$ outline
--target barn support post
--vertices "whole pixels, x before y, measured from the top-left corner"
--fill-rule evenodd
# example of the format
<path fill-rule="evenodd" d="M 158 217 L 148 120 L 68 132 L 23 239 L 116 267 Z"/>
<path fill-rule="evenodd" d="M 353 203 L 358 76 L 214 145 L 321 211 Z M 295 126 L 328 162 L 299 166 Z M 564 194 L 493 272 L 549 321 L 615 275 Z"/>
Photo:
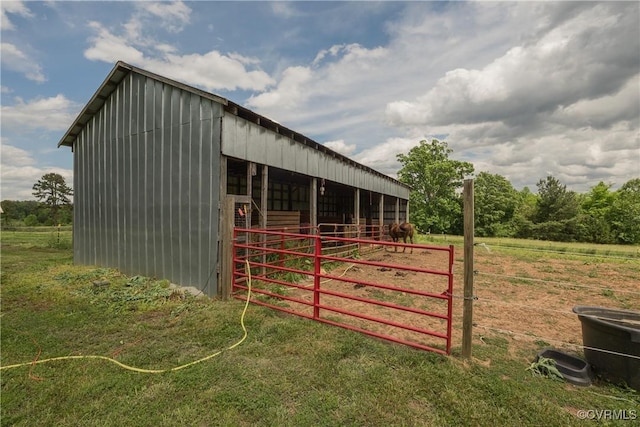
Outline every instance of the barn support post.
<path fill-rule="evenodd" d="M 394 221 L 395 223 L 399 223 L 400 221 L 400 198 L 398 197 L 396 197 L 395 208 L 395 216 Z"/>
<path fill-rule="evenodd" d="M 223 300 L 227 300 L 230 298 L 233 278 L 233 241 L 235 200 L 233 196 L 227 195 L 224 200 L 222 212 L 220 217 L 221 225 L 221 232 L 220 237 L 222 244 L 221 257 L 221 271 L 218 292 L 219 297 Z"/>
<path fill-rule="evenodd" d="M 266 165 L 262 165 L 261 190 L 261 211 L 260 228 L 267 229 L 268 211 L 267 207 L 268 201 L 268 187 L 269 167 Z"/>
<path fill-rule="evenodd" d="M 318 225 L 317 220 L 317 213 L 318 205 L 317 201 L 318 183 L 318 179 L 314 177 L 311 181 L 310 196 L 310 225 L 315 228 Z"/>
<path fill-rule="evenodd" d="M 268 187 L 269 167 L 266 165 L 262 165 L 261 184 L 260 207 L 261 205 L 260 220 L 260 228 L 265 229 L 267 228 L 268 220 Z M 263 247 L 266 247 L 267 235 L 262 233 L 261 238 L 260 236 Z M 266 251 L 262 256 L 262 263 L 266 265 Z M 265 274 L 267 268 L 263 266 L 261 269 L 261 274 Z"/>
<path fill-rule="evenodd" d="M 379 240 L 383 240 L 384 236 L 384 198 L 385 198 L 384 194 L 380 194 L 378 211 L 379 213 L 379 219 L 378 238 Z"/>
<path fill-rule="evenodd" d="M 474 185 L 473 179 L 468 179 L 464 181 L 463 197 L 464 211 L 463 223 L 464 225 L 464 288 L 462 346 L 462 356 L 470 359 L 472 351 L 473 308 L 474 266 Z"/>
<path fill-rule="evenodd" d="M 410 221 L 409 212 L 409 201 L 408 199 L 406 203 L 405 214 L 405 218 L 406 222 L 412 222 Z"/>
<path fill-rule="evenodd" d="M 355 187 L 354 192 L 354 221 L 356 228 L 356 232 L 355 236 L 359 239 L 362 238 L 360 231 L 360 189 Z"/>
<path fill-rule="evenodd" d="M 247 188 L 246 193 L 250 200 L 250 202 L 246 213 L 248 221 L 248 226 L 250 229 L 252 225 L 251 214 L 253 210 L 253 206 L 252 202 L 253 196 L 253 178 L 256 174 L 257 169 L 257 165 L 252 162 L 247 162 L 247 169 L 246 174 Z"/>
<path fill-rule="evenodd" d="M 220 157 L 220 169 L 219 182 L 220 200 L 225 200 L 227 193 L 227 183 L 228 179 L 227 175 L 228 169 L 227 161 L 227 157 L 224 155 Z"/>

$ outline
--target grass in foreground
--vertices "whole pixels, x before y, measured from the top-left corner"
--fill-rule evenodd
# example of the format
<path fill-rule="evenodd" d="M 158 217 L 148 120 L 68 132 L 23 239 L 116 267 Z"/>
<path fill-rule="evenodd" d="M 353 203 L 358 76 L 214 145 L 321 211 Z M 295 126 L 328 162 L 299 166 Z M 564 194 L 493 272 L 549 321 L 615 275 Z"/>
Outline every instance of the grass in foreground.
<path fill-rule="evenodd" d="M 1 371 L 1 425 L 112 426 L 238 425 L 293 426 L 382 426 L 386 425 L 445 426 L 560 426 L 585 425 L 576 416 L 577 410 L 637 410 L 640 398 L 637 392 L 603 383 L 587 388 L 576 388 L 565 383 L 532 375 L 527 369 L 537 347 L 514 346 L 504 338 L 490 337 L 474 347 L 474 360 L 465 362 L 457 356 L 443 357 L 276 312 L 257 306 L 249 306 L 245 321 L 249 336 L 241 345 L 207 361 L 174 372 L 158 374 L 146 374 L 125 370 L 103 360 L 64 360 Z M 139 368 L 167 369 L 199 359 L 236 343 L 243 335 L 239 320 L 244 304 L 236 300 L 226 302 L 182 296 L 169 289 L 166 283 L 147 278 L 125 276 L 114 270 L 71 265 L 71 250 L 48 247 L 45 236 L 39 241 L 31 235 L 29 244 L 20 244 L 21 237 L 3 233 L 2 256 L 2 316 L 1 321 L 2 366 L 67 355 L 102 355 Z M 618 425 L 614 421 L 598 425 Z"/>

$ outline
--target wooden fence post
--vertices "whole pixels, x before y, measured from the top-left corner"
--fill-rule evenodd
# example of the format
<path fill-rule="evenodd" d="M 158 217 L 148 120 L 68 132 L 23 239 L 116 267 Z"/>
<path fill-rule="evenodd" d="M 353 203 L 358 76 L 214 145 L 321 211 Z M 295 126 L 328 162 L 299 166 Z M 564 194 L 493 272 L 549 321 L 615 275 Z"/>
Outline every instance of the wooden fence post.
<path fill-rule="evenodd" d="M 235 213 L 234 210 L 234 197 L 229 195 L 225 198 L 220 220 L 222 224 L 220 238 L 222 242 L 221 249 L 221 273 L 218 294 L 222 300 L 227 300 L 230 298 L 233 278 L 233 237 Z"/>
<path fill-rule="evenodd" d="M 474 263 L 474 179 L 466 179 L 464 183 L 463 197 L 464 211 L 464 288 L 462 346 L 462 356 L 465 358 L 470 358 L 472 353 L 473 307 Z"/>

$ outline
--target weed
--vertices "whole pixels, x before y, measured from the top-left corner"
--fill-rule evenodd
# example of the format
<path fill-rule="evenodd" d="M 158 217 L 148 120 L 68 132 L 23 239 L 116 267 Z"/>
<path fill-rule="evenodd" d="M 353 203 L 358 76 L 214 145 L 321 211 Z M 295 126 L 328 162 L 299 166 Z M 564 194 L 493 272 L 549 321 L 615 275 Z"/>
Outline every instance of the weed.
<path fill-rule="evenodd" d="M 306 274 L 290 272 L 284 272 L 284 273 L 276 277 L 286 282 L 291 283 L 297 283 L 302 280 L 306 279 L 308 277 Z"/>
<path fill-rule="evenodd" d="M 481 340 L 486 344 L 494 346 L 498 348 L 504 349 L 508 348 L 508 340 L 504 338 L 500 337 L 482 337 Z"/>
<path fill-rule="evenodd" d="M 601 294 L 602 296 L 610 298 L 615 298 L 614 291 L 609 288 L 605 289 L 604 289 Z"/>
<path fill-rule="evenodd" d="M 141 276 L 126 277 L 127 276 L 112 277 L 113 283 L 107 280 L 104 285 L 88 284 L 78 289 L 74 295 L 86 299 L 92 305 L 103 308 L 114 313 L 121 313 L 125 311 L 143 311 L 152 310 L 162 306 L 170 300 L 178 300 L 183 298 L 182 294 L 169 287 L 169 282 L 165 280 L 157 281 Z"/>
<path fill-rule="evenodd" d="M 60 233 L 52 233 L 49 237 L 46 244 L 47 247 L 57 249 L 72 249 L 72 244 L 71 240 L 60 236 Z"/>
<path fill-rule="evenodd" d="M 531 285 L 532 283 L 532 281 L 525 278 L 511 277 L 507 279 L 508 282 L 515 285 L 521 285 L 519 284 L 527 285 Z"/>
<path fill-rule="evenodd" d="M 558 369 L 557 369 L 555 360 L 550 358 L 539 357 L 537 361 L 532 363 L 526 370 L 531 372 L 533 375 L 537 375 L 556 380 L 560 381 L 564 381 L 564 378 Z"/>
<path fill-rule="evenodd" d="M 70 270 L 64 271 L 54 276 L 54 279 L 66 284 L 86 283 L 98 279 L 104 279 L 108 277 L 115 277 L 119 275 L 117 271 L 112 269 L 98 268 L 99 269 L 94 269 L 84 272 L 77 272 Z"/>
<path fill-rule="evenodd" d="M 271 286 L 267 289 L 272 293 L 273 293 L 277 295 L 281 295 L 285 296 L 289 293 L 287 287 L 277 284 Z"/>

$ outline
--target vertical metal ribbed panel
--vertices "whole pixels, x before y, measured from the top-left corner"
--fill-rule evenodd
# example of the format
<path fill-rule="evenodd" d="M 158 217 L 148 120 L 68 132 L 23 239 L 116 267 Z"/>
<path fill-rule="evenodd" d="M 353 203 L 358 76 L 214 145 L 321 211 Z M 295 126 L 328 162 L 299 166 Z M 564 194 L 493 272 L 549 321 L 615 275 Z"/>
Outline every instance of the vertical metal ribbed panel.
<path fill-rule="evenodd" d="M 108 97 L 74 142 L 74 259 L 76 263 L 118 268 L 127 274 L 138 274 L 166 279 L 182 285 L 199 287 L 211 296 L 217 293 L 216 273 L 219 206 L 220 140 L 222 106 L 211 100 L 132 71 Z"/>

